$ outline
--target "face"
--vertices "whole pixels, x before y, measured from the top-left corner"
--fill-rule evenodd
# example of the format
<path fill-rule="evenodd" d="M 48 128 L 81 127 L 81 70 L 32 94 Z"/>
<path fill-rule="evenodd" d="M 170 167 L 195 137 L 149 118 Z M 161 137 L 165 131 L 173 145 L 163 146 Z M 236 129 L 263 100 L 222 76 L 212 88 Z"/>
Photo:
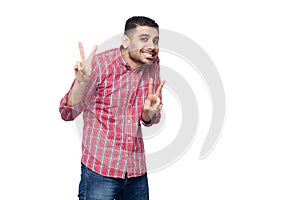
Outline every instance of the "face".
<path fill-rule="evenodd" d="M 138 27 L 128 34 L 128 36 L 124 35 L 123 37 L 122 44 L 126 51 L 125 59 L 127 63 L 131 65 L 132 67 L 136 67 L 145 64 L 151 64 L 155 61 L 158 56 L 159 48 L 158 46 L 159 38 L 158 32 L 156 28 L 145 26 L 138 26 Z"/>

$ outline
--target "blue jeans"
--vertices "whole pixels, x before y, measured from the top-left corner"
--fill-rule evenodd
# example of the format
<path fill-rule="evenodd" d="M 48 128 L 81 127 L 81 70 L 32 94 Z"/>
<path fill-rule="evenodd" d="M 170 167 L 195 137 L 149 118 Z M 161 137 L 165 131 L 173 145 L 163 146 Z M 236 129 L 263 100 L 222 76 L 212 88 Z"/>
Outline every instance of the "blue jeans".
<path fill-rule="evenodd" d="M 81 170 L 81 178 L 79 186 L 79 195 L 78 193 L 79 200 L 149 200 L 149 195 L 147 174 L 139 177 L 131 178 L 126 177 L 125 179 L 117 178 L 112 178 L 103 176 L 92 171 L 86 167 L 82 163 Z"/>

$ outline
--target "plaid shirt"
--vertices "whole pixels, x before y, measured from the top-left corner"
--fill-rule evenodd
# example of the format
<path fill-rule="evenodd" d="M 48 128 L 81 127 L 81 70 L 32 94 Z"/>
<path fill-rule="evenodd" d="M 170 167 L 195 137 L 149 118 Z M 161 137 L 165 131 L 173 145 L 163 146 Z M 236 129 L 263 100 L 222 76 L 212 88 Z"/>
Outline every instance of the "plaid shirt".
<path fill-rule="evenodd" d="M 123 58 L 120 49 L 116 48 L 96 55 L 92 63 L 92 76 L 88 86 L 80 103 L 73 106 L 67 106 L 67 100 L 69 92 L 62 98 L 59 109 L 62 119 L 67 121 L 74 120 L 82 111 L 84 122 L 82 144 L 82 157 L 81 162 L 91 170 L 104 176 L 119 178 L 125 178 L 125 173 L 129 177 L 135 177 L 140 176 L 146 173 L 146 166 L 144 146 L 142 135 L 141 123 L 146 126 L 150 126 L 154 123 L 158 123 L 160 119 L 160 112 L 150 124 L 145 124 L 141 119 L 141 114 L 143 106 L 148 94 L 149 81 L 152 76 L 154 83 L 154 89 L 156 90 L 160 83 L 160 73 L 159 58 L 153 64 L 141 66 L 135 69 L 130 69 Z M 74 85 L 75 80 L 71 87 Z"/>

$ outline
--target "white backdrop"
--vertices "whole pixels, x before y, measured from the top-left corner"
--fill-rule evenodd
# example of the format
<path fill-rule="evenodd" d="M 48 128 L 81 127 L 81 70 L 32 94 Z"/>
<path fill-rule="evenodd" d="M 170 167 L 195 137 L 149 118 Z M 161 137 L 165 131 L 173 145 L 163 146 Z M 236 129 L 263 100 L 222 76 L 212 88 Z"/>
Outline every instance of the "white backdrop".
<path fill-rule="evenodd" d="M 137 1 L 55 1 L 14 0 L 0 3 L 0 18 L 1 26 L 0 37 L 1 73 L 0 83 L 1 93 L 1 138 L 0 142 L 1 162 L 0 169 L 1 199 L 76 199 L 80 174 L 80 140 L 74 123 L 62 121 L 58 111 L 59 101 L 67 91 L 74 77 L 73 65 L 79 58 L 77 42 L 82 41 L 87 54 L 94 44 L 100 44 L 113 36 L 122 33 L 126 19 L 134 15 L 144 15 L 155 19 L 162 28 L 179 32 L 197 43 L 204 49 L 216 65 L 224 85 L 226 97 L 226 118 L 221 138 L 212 153 L 203 160 L 198 159 L 202 143 L 211 115 L 209 98 L 202 80 L 191 75 L 189 81 L 193 84 L 199 84 L 203 90 L 195 95 L 202 100 L 199 108 L 202 121 L 198 134 L 193 144 L 181 159 L 161 171 L 149 174 L 150 194 L 152 199 L 203 199 L 208 200 L 229 199 L 233 200 L 260 199 L 299 199 L 300 169 L 299 121 L 300 111 L 299 78 L 300 28 L 299 23 L 300 15 L 297 1 L 287 0 L 254 0 L 250 1 L 236 0 L 222 1 L 218 0 L 204 1 Z M 180 120 L 180 111 L 170 93 L 166 91 L 165 109 L 168 121 Z M 155 139 L 146 141 L 146 149 L 152 152 L 164 147 L 174 135 L 162 135 Z M 173 60 L 162 54 L 161 60 L 170 64 Z M 188 70 L 182 72 L 184 76 L 189 77 Z M 180 70 L 181 66 L 174 64 L 174 68 Z M 154 140 L 163 142 L 157 144 Z"/>

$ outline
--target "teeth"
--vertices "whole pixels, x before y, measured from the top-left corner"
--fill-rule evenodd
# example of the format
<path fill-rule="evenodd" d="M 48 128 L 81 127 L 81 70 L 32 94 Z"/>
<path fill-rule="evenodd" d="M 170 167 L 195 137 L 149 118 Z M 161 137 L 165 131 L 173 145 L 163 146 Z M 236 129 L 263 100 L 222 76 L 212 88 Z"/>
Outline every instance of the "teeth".
<path fill-rule="evenodd" d="M 154 55 L 155 54 L 149 53 L 144 52 L 144 54 L 148 57 L 153 57 Z"/>

